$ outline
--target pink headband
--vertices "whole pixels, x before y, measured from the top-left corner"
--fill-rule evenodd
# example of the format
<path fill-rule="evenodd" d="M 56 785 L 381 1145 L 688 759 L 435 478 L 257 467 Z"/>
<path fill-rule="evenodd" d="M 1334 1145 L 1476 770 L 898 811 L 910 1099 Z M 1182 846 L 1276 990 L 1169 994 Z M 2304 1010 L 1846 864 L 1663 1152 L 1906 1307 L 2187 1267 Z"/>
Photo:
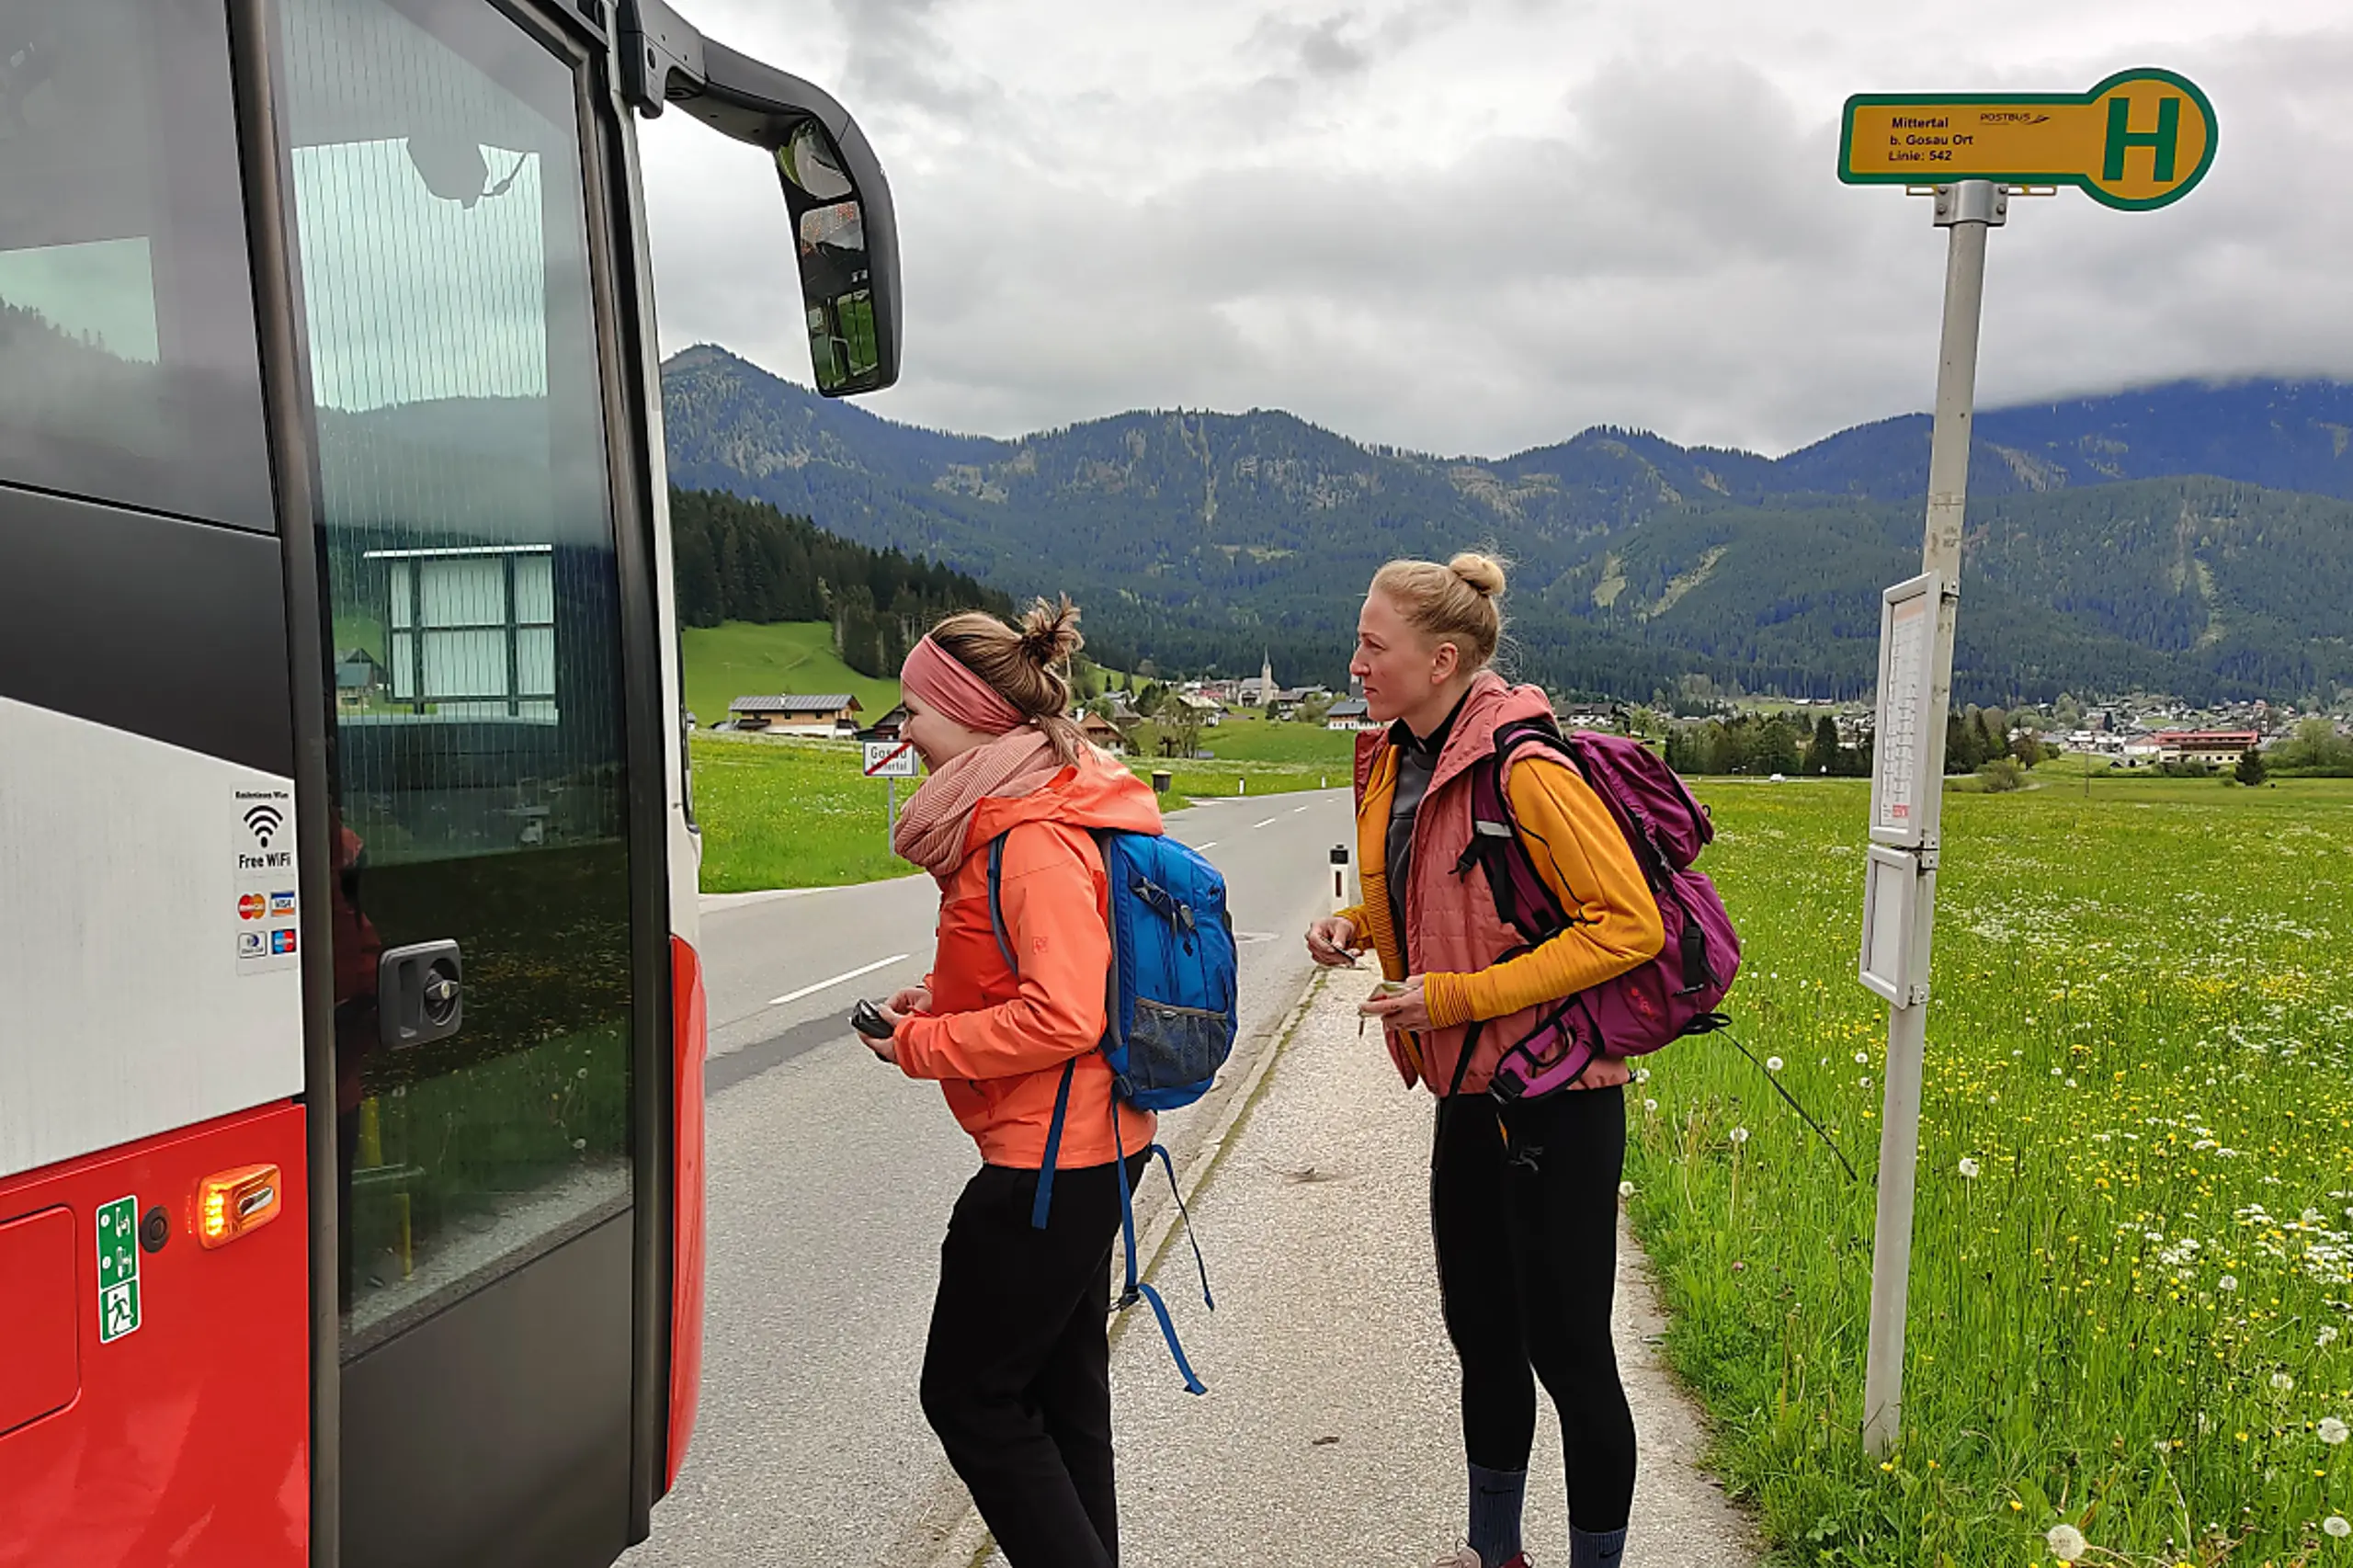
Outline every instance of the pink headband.
<path fill-rule="evenodd" d="M 926 636 L 917 642 L 905 658 L 902 673 L 902 687 L 923 705 L 971 731 L 994 734 L 1008 733 L 1027 722 L 1025 716 L 977 674 Z"/>

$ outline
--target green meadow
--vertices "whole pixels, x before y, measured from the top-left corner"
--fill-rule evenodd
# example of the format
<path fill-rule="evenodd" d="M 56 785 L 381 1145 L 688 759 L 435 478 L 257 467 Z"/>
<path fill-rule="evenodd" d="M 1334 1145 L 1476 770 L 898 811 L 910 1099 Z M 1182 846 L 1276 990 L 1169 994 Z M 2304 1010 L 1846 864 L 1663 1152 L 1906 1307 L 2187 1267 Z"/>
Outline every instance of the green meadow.
<path fill-rule="evenodd" d="M 2007 795 L 1950 794 L 1938 891 L 1901 1447 L 1882 1464 L 1859 1443 L 1886 1009 L 1855 980 L 1867 788 L 1862 782 L 1701 783 L 1721 834 L 1703 859 L 1744 933 L 1744 968 L 1727 1006 L 1755 1063 L 1720 1036 L 1684 1040 L 1654 1058 L 1630 1093 L 1629 1208 L 1672 1309 L 1666 1354 L 1714 1417 L 1714 1462 L 1790 1563 L 2006 1568 L 2053 1562 L 2053 1527 L 2080 1531 L 2086 1563 L 2247 1568 L 2353 1564 L 2353 781 L 2296 779 L 2249 790 L 2220 781 L 2037 776 L 2041 788 Z M 1861 1175 L 1857 1181 L 1773 1091 L 1768 1071 L 1821 1121 Z"/>

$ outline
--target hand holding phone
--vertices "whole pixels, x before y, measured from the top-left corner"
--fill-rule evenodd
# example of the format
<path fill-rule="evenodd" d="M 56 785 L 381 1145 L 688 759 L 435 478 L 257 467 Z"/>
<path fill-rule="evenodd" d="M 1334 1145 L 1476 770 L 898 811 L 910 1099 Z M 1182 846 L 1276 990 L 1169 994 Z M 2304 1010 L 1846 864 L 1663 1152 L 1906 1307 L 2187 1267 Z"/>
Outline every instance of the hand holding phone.
<path fill-rule="evenodd" d="M 887 1040 L 894 1034 L 894 1027 L 870 1000 L 860 999 L 854 1006 L 850 1018 L 853 1027 L 858 1032 L 870 1040 Z"/>

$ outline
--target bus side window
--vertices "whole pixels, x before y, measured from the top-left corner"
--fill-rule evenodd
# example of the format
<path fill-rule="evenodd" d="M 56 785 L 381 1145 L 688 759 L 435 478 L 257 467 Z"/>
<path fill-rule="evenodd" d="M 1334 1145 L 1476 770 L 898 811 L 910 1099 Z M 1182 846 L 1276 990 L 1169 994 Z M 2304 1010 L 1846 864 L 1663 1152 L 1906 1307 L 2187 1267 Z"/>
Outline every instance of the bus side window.
<path fill-rule="evenodd" d="M 176 0 L 14 0 L 0 7 L 0 480 L 264 530 L 274 528 L 223 8 Z"/>

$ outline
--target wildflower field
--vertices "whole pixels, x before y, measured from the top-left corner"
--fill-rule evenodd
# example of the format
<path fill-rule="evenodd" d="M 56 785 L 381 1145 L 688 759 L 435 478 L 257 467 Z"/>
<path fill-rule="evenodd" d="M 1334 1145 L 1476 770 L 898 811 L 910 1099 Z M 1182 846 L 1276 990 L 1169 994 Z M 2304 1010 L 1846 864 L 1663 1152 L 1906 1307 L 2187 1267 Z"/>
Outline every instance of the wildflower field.
<path fill-rule="evenodd" d="M 1673 1310 L 1665 1351 L 1715 1417 L 1719 1472 L 1756 1505 L 1783 1562 L 1961 1568 L 2054 1562 L 2353 1568 L 2353 783 L 2302 779 L 2256 790 L 2205 780 L 2068 780 L 2018 794 L 1948 796 L 1929 1026 L 1902 1446 L 1883 1465 L 1859 1446 L 1886 1011 L 1855 979 L 1867 796 L 1862 783 L 1702 784 L 1721 834 L 1704 859 L 1744 932 L 1745 965 L 1728 1008 L 1755 1063 L 1721 1036 L 1677 1043 L 1630 1090 L 1629 1208 Z M 1767 1082 L 1768 1071 L 1821 1122 L 1861 1175 L 1855 1180 Z"/>

